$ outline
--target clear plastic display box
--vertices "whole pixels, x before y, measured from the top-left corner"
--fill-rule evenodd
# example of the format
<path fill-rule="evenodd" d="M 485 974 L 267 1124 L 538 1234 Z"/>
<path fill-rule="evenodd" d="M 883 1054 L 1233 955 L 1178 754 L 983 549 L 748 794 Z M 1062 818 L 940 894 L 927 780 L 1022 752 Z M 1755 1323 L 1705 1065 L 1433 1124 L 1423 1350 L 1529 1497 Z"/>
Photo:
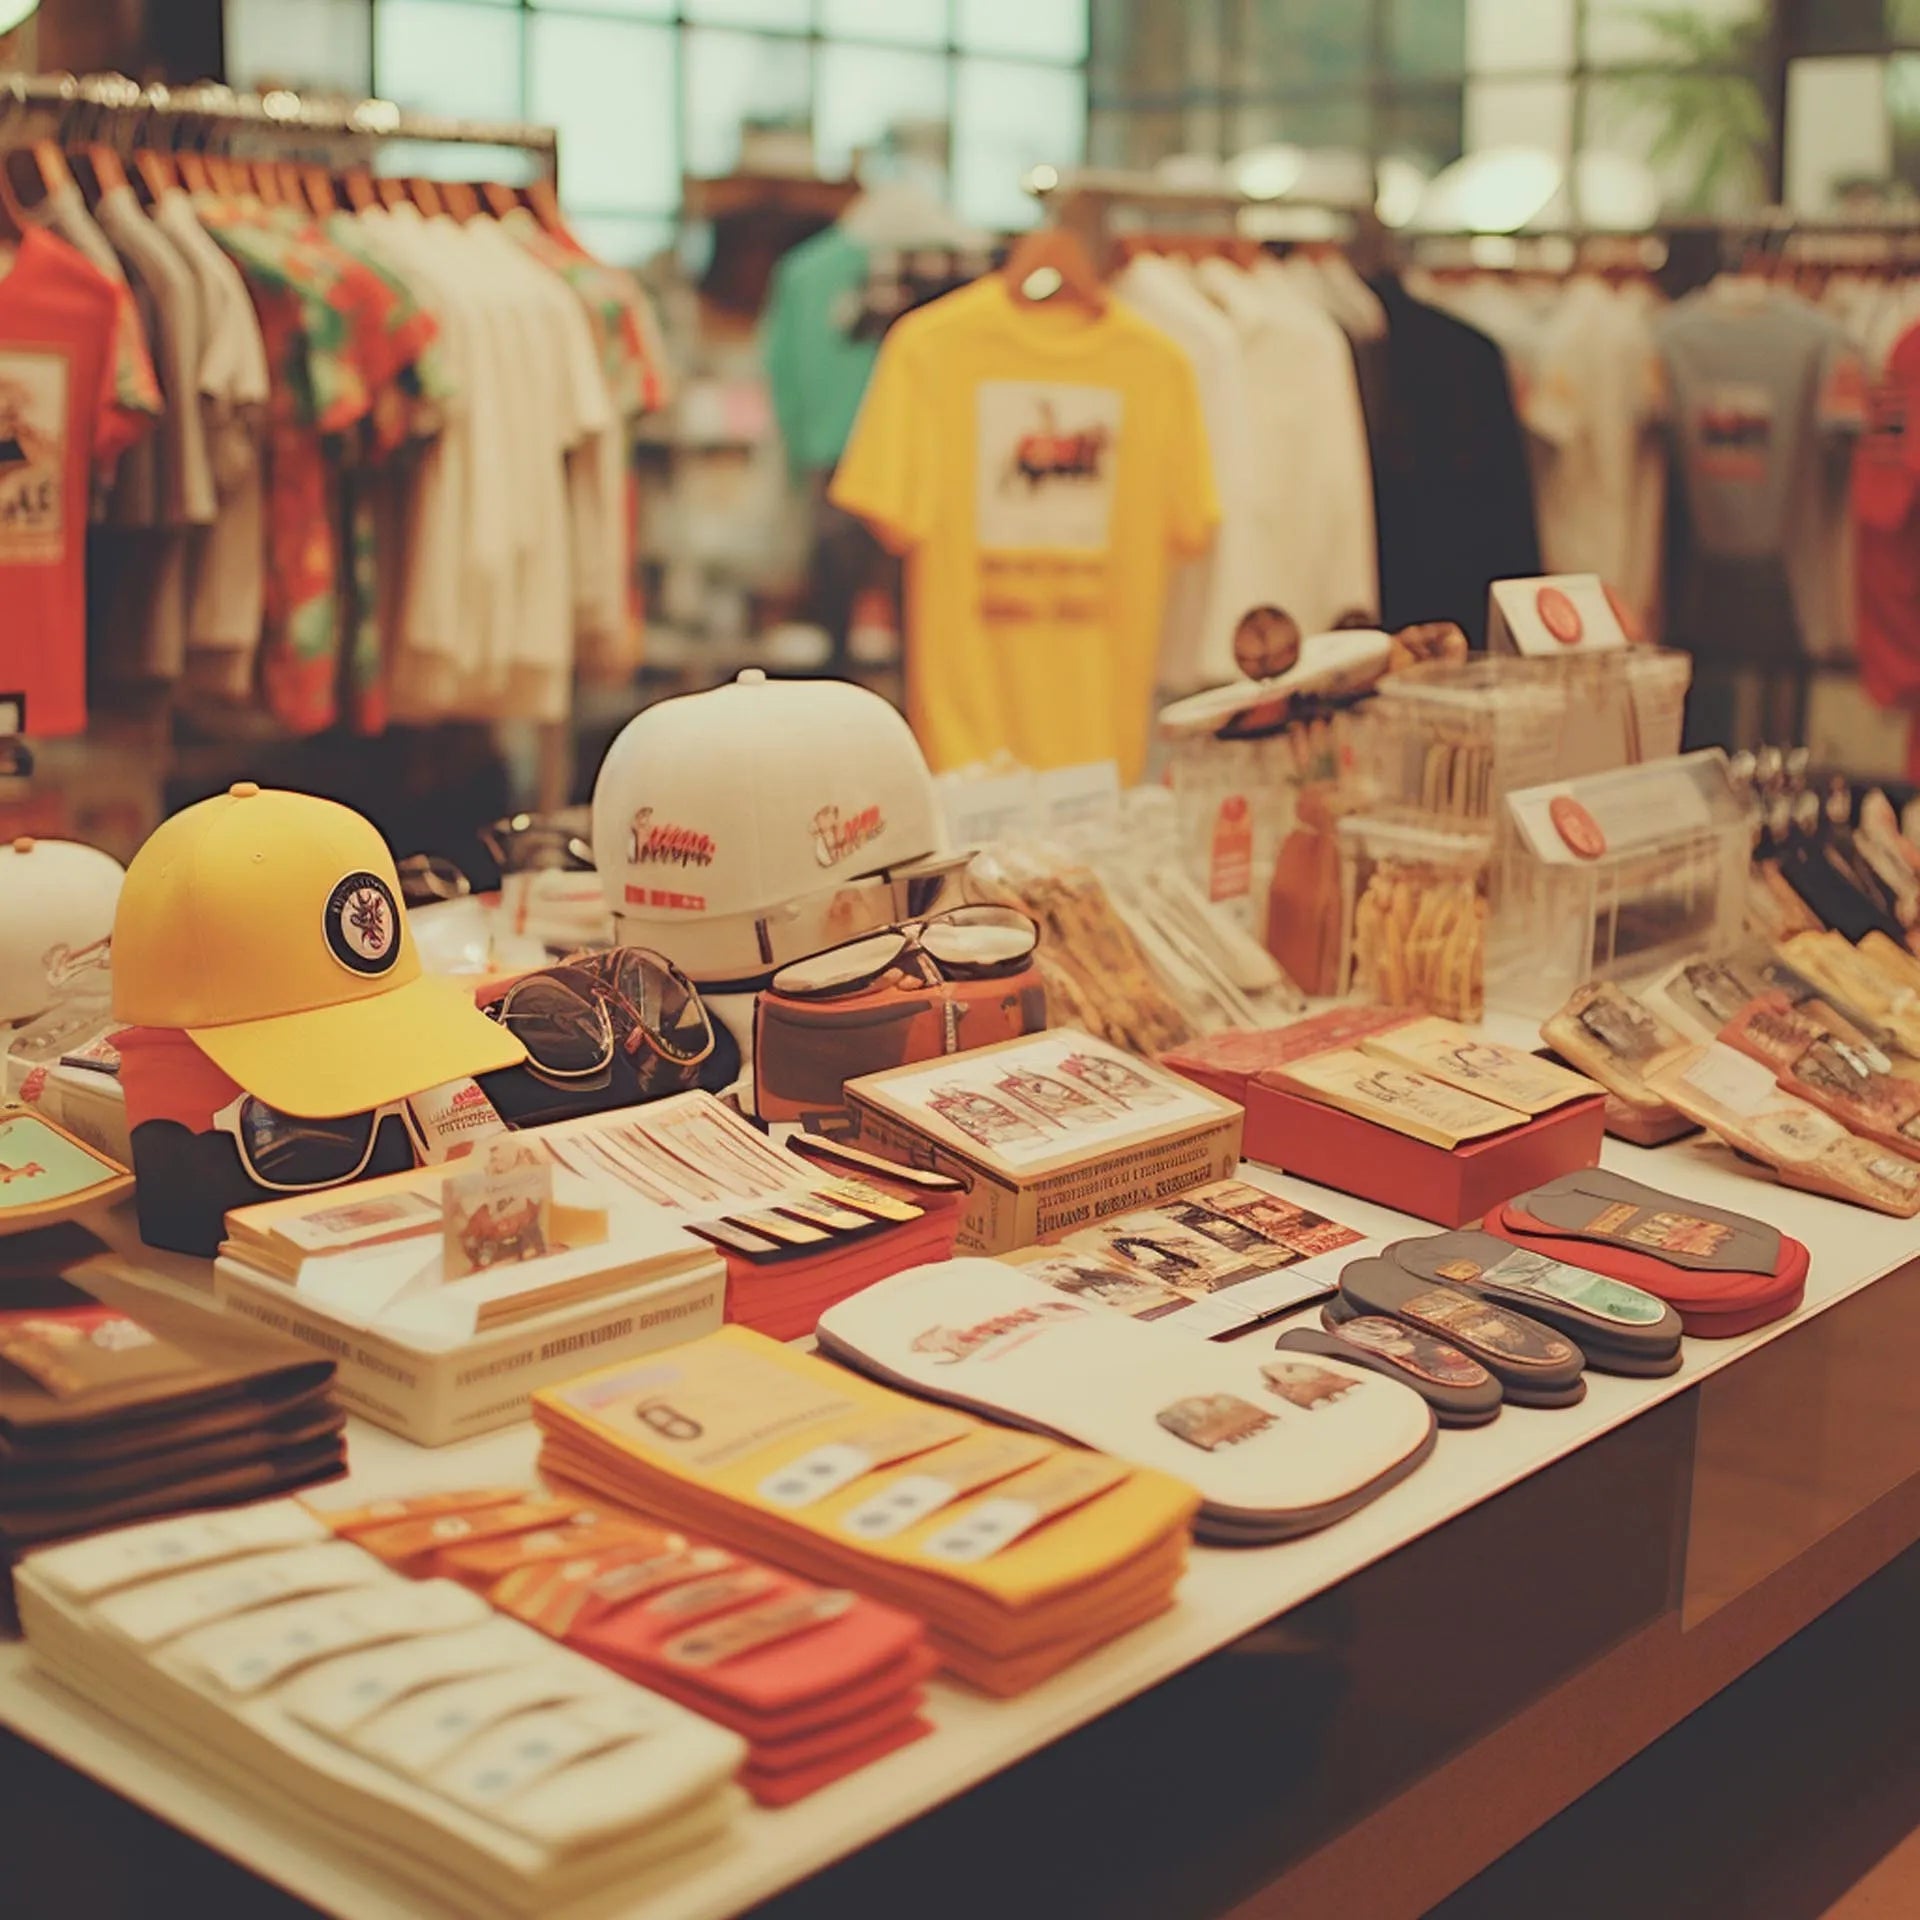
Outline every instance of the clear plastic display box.
<path fill-rule="evenodd" d="M 1727 951 L 1739 941 L 1754 828 L 1752 803 L 1733 786 L 1725 754 L 1718 748 L 1602 774 L 1534 786 L 1507 794 L 1488 954 L 1487 1001 L 1497 1007 L 1544 1019 L 1559 1008 L 1575 988 L 1589 981 L 1641 976 L 1699 951 Z"/>
<path fill-rule="evenodd" d="M 1476 1021 L 1482 1013 L 1492 851 L 1492 837 L 1482 825 L 1436 820 L 1413 808 L 1397 808 L 1350 816 L 1339 822 L 1344 937 L 1341 990 L 1389 1007 L 1419 1008 L 1449 1019 Z"/>
<path fill-rule="evenodd" d="M 1374 707 L 1377 756 L 1384 795 L 1439 817 L 1500 822 L 1505 795 L 1517 789 L 1677 755 L 1692 660 L 1684 653 L 1645 646 L 1550 659 L 1479 655 L 1461 663 L 1437 663 L 1411 668 L 1382 681 Z"/>

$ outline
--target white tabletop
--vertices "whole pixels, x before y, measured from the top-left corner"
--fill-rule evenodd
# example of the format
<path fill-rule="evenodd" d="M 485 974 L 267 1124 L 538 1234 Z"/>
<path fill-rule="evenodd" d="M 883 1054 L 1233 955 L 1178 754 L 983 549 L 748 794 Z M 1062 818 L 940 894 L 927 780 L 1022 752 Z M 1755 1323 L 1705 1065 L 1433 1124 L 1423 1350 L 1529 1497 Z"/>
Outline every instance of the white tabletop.
<path fill-rule="evenodd" d="M 1573 1410 L 1507 1409 L 1486 1429 L 1442 1432 L 1429 1462 L 1360 1512 L 1314 1536 L 1255 1550 L 1196 1548 L 1175 1608 L 1018 1699 L 994 1702 L 938 1682 L 929 1691 L 934 1734 L 788 1809 L 747 1811 L 721 1841 L 630 1900 L 594 1904 L 594 1920 L 714 1920 L 743 1910 L 997 1772 L 1727 1365 L 1871 1283 L 1920 1252 L 1920 1226 L 1771 1185 L 1717 1145 L 1697 1139 L 1649 1152 L 1608 1141 L 1602 1162 L 1612 1169 L 1704 1203 L 1748 1212 L 1807 1242 L 1814 1254 L 1805 1303 L 1794 1317 L 1732 1341 L 1686 1341 L 1684 1368 L 1665 1380 L 1637 1380 L 1589 1373 L 1587 1398 Z M 353 1920 L 417 1920 L 428 1910 L 339 1853 L 276 1826 L 32 1672 L 24 1647 L 0 1647 L 0 1723 L 318 1907 Z M 536 1441 L 529 1426 L 435 1450 L 424 1450 L 356 1420 L 351 1425 L 349 1490 L 361 1498 L 532 1478 Z M 1394 1238 L 1433 1231 L 1427 1224 L 1251 1167 L 1246 1176 L 1367 1232 Z"/>

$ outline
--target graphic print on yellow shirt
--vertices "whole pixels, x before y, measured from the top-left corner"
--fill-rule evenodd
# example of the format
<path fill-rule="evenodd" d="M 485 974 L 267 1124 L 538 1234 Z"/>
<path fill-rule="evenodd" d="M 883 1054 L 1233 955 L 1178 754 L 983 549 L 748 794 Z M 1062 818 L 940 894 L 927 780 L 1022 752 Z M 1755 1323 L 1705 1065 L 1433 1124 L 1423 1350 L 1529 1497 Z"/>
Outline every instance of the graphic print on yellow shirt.
<path fill-rule="evenodd" d="M 1113 758 L 1127 781 L 1138 776 L 1147 745 L 1162 608 L 1172 563 L 1205 550 L 1220 516 L 1193 372 L 1180 347 L 1116 302 L 1100 313 L 1019 302 L 992 276 L 904 318 L 889 334 L 831 492 L 835 503 L 867 520 L 888 545 L 908 556 L 908 709 L 915 730 L 936 770 L 1007 753 L 1037 769 Z"/>

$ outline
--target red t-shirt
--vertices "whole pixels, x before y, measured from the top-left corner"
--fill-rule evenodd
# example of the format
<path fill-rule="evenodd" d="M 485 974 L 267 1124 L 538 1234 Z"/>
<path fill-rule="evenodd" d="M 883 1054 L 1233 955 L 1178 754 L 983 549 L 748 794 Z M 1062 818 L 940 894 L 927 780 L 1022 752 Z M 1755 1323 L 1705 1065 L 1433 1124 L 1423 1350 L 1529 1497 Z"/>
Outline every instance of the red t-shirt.
<path fill-rule="evenodd" d="M 145 425 L 139 413 L 123 405 L 116 378 L 115 346 L 123 292 L 63 240 L 31 228 L 0 278 L 0 707 L 25 700 L 19 730 L 33 738 L 75 733 L 85 726 L 84 558 L 93 472 L 117 459 Z"/>

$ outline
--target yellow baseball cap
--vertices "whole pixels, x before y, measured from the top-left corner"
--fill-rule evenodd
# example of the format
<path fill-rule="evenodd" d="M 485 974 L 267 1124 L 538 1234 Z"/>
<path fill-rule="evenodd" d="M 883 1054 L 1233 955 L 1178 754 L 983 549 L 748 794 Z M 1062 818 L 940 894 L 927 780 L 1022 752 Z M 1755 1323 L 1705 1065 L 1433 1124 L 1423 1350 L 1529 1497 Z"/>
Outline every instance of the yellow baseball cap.
<path fill-rule="evenodd" d="M 112 1013 L 127 1024 L 182 1030 L 239 1086 L 270 1106 L 302 1118 L 361 1113 L 451 1080 L 516 1064 L 526 1057 L 521 1042 L 479 1011 L 459 983 L 423 974 L 403 907 L 392 855 L 373 824 L 350 809 L 320 798 L 242 783 L 163 822 L 135 855 L 120 896 L 112 945 Z"/>

